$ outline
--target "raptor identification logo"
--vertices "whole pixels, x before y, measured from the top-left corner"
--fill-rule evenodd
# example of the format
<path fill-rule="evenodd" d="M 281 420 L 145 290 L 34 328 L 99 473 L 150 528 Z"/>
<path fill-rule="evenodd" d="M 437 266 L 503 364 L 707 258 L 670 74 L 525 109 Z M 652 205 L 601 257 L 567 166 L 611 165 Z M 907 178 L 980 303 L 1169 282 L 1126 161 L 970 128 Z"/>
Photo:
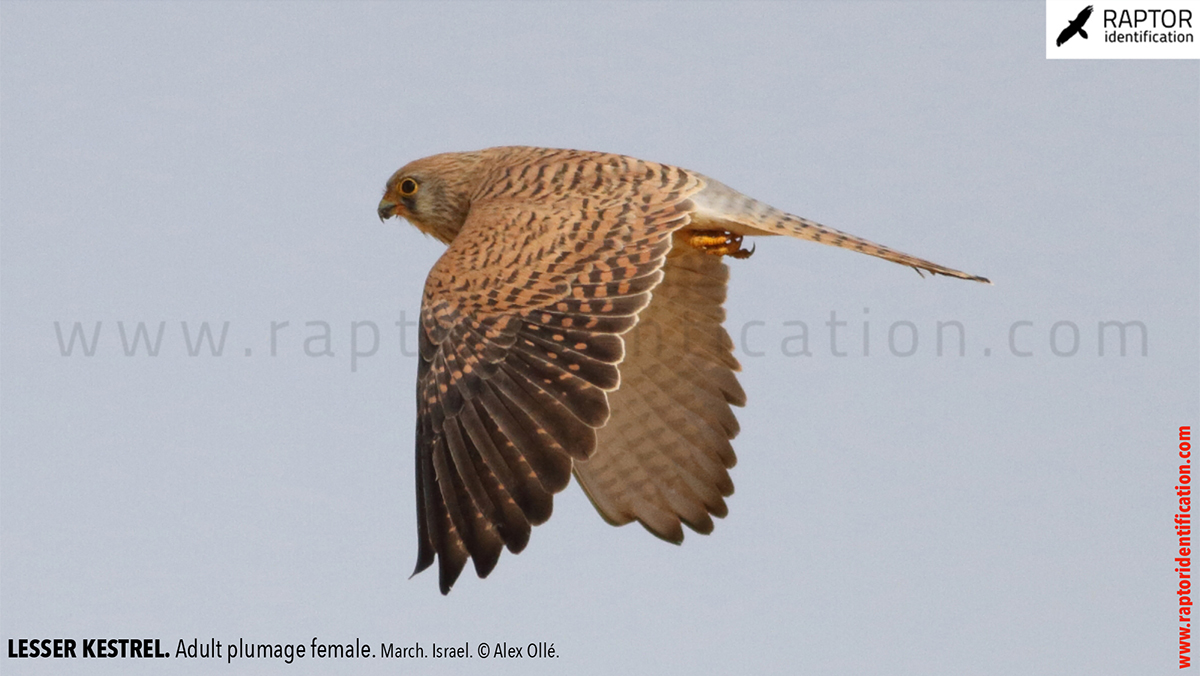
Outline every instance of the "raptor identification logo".
<path fill-rule="evenodd" d="M 1046 0 L 1046 59 L 1200 59 L 1200 0 L 1121 0 L 1088 2 L 1084 0 Z"/>

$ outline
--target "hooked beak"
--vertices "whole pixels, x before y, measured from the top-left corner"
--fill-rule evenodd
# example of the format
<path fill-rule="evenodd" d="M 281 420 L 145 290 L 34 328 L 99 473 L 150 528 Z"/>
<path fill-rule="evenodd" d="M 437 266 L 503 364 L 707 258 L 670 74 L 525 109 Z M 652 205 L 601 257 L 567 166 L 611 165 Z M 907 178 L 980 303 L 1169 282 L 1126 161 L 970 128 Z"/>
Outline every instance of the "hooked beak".
<path fill-rule="evenodd" d="M 396 203 L 385 198 L 380 201 L 377 212 L 381 221 L 382 222 L 395 215 Z"/>

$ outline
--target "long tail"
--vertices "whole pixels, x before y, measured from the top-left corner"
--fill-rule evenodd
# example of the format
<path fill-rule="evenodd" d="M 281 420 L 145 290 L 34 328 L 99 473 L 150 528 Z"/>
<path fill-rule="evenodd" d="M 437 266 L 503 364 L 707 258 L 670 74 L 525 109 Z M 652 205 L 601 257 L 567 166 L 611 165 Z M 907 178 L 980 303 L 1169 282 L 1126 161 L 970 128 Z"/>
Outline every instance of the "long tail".
<path fill-rule="evenodd" d="M 877 257 L 936 275 L 942 275 L 991 284 L 987 278 L 969 274 L 922 259 L 785 212 L 753 199 L 714 180 L 704 177 L 705 188 L 690 197 L 696 207 L 692 214 L 692 227 L 700 229 L 722 229 L 739 235 L 785 235 L 851 250 Z"/>

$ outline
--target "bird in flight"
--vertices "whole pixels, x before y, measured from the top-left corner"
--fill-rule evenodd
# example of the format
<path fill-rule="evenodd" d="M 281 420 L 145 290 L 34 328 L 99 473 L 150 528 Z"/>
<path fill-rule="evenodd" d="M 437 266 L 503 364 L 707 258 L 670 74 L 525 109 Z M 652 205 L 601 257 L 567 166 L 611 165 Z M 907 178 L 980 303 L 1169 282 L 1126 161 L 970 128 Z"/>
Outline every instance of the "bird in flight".
<path fill-rule="evenodd" d="M 1093 5 L 1088 5 L 1081 11 L 1074 20 L 1070 22 L 1066 28 L 1061 31 L 1056 41 L 1056 46 L 1061 46 L 1077 33 L 1084 39 L 1088 38 L 1087 32 L 1083 28 L 1093 11 Z"/>
<path fill-rule="evenodd" d="M 750 256 L 741 244 L 746 236 L 785 235 L 861 252 L 934 274 L 988 283 L 987 279 L 932 263 L 775 209 L 696 172 L 615 154 L 529 147 L 498 147 L 478 151 L 434 155 L 409 163 L 390 177 L 377 211 L 381 221 L 398 215 L 449 246 L 426 278 L 420 313 L 416 441 L 418 553 L 414 575 L 438 561 L 440 592 L 447 594 L 469 559 L 481 579 L 494 569 L 503 548 L 519 553 L 529 541 L 531 527 L 550 518 L 553 498 L 575 476 L 602 517 L 615 526 L 636 520 L 663 540 L 681 543 L 684 524 L 702 535 L 713 531 L 712 516 L 724 517 L 733 487 L 728 471 L 736 461 L 730 442 L 740 429 L 731 407 L 746 404 L 731 339 L 722 326 L 728 269 L 722 258 Z"/>

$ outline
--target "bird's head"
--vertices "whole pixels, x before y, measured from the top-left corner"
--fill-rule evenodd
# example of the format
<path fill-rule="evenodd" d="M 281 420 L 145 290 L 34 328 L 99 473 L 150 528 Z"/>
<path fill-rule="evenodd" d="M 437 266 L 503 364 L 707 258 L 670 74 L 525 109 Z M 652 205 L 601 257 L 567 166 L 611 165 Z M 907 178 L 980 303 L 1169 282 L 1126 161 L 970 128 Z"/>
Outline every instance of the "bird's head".
<path fill-rule="evenodd" d="M 406 219 L 420 230 L 446 243 L 454 239 L 467 217 L 470 207 L 470 199 L 484 170 L 481 152 L 468 153 L 449 153 L 431 156 L 410 163 L 395 172 L 388 181 L 377 212 L 381 220 L 396 216 Z"/>

